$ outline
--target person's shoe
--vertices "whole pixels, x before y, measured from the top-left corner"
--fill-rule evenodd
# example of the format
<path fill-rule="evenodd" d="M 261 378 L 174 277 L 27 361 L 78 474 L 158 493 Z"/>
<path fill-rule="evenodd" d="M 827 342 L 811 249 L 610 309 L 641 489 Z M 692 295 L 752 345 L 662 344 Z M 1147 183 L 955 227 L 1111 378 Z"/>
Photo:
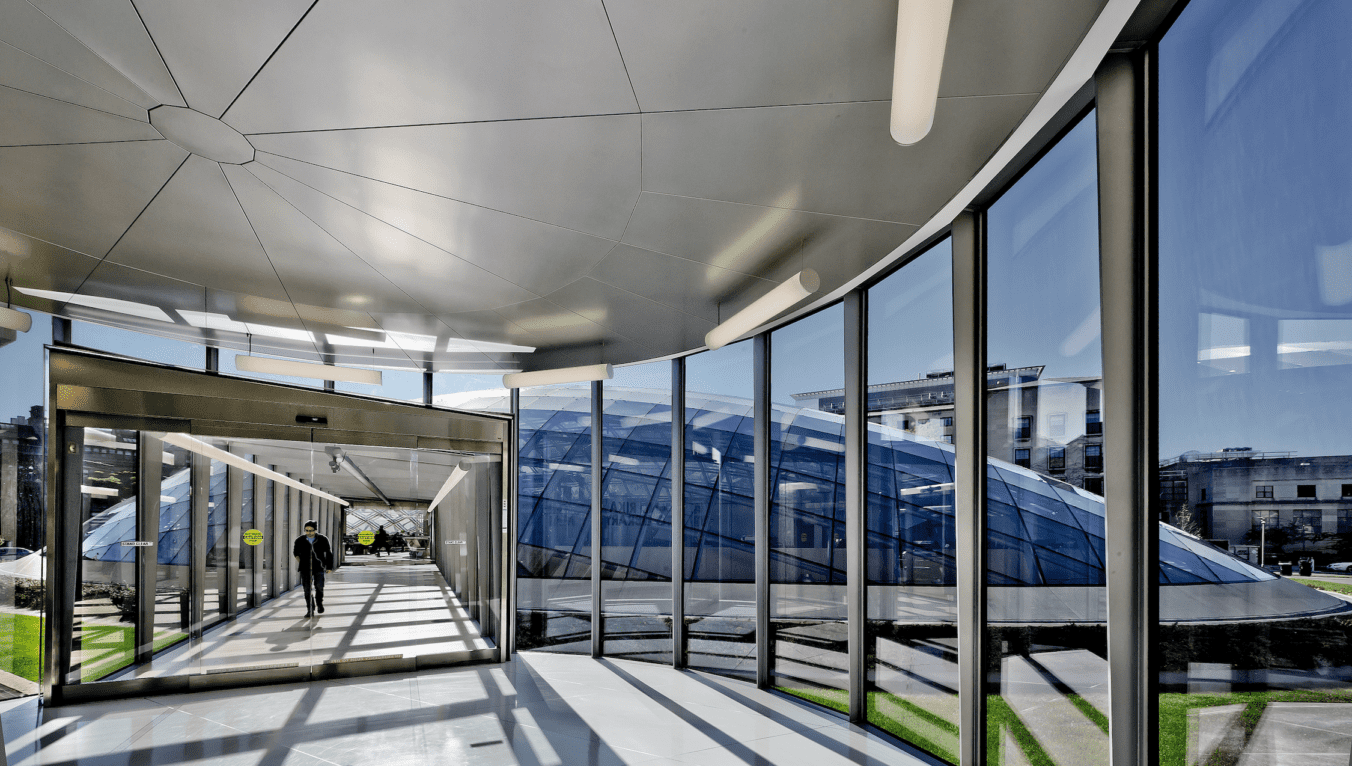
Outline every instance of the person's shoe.
<path fill-rule="evenodd" d="M 313 616 L 313 612 L 309 610 L 308 609 L 304 616 L 307 619 L 312 617 Z"/>
<path fill-rule="evenodd" d="M 318 613 L 323 614 L 325 611 L 324 607 L 321 603 L 317 608 Z"/>

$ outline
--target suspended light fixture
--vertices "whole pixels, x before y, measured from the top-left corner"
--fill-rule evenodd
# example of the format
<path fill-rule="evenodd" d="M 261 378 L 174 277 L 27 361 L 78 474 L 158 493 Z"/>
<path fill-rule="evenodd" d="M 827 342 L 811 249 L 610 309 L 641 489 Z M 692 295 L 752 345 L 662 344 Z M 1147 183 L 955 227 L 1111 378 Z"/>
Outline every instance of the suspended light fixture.
<path fill-rule="evenodd" d="M 248 372 L 308 378 L 330 381 L 337 381 L 380 386 L 382 382 L 382 372 L 375 370 L 337 366 L 268 357 L 239 355 L 235 359 L 236 369 L 242 372 Z"/>
<path fill-rule="evenodd" d="M 508 388 L 518 388 L 611 379 L 613 375 L 613 368 L 609 363 L 593 365 L 507 374 L 503 376 L 503 387 Z"/>
<path fill-rule="evenodd" d="M 347 501 L 255 463 L 240 456 L 215 447 L 195 437 L 182 433 L 169 433 L 145 432 L 150 436 L 161 439 L 165 443 L 180 447 L 185 450 L 219 461 L 248 473 L 260 476 L 278 483 L 295 488 L 302 492 L 345 506 L 350 505 Z"/>
<path fill-rule="evenodd" d="M 22 332 L 28 332 L 32 325 L 32 316 L 26 313 L 12 308 L 12 280 L 7 277 L 5 281 L 7 290 L 6 307 L 0 307 L 0 328 Z"/>
<path fill-rule="evenodd" d="M 899 0 L 890 127 L 891 137 L 902 146 L 916 144 L 929 133 L 934 120 L 952 8 L 952 0 Z"/>
<path fill-rule="evenodd" d="M 464 460 L 454 466 L 448 478 L 443 484 L 428 507 L 427 512 L 431 513 L 449 493 L 468 473 L 473 464 L 468 460 Z"/>
<path fill-rule="evenodd" d="M 748 332 L 767 322 L 815 292 L 820 288 L 820 278 L 813 269 L 805 269 L 778 286 L 710 331 L 706 336 L 705 343 L 710 350 L 718 349 L 736 340 Z"/>

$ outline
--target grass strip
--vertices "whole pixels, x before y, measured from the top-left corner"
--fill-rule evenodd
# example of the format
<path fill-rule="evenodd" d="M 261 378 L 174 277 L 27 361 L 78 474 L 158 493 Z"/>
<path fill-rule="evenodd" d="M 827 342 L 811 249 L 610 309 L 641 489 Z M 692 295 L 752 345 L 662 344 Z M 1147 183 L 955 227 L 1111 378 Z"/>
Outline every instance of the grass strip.
<path fill-rule="evenodd" d="M 0 613 L 0 636 L 6 637 L 0 640 L 0 667 L 8 672 L 33 682 L 39 682 L 41 669 L 40 650 L 43 633 L 43 623 L 41 617 L 24 614 Z"/>
<path fill-rule="evenodd" d="M 1107 735 L 1109 732 L 1109 722 L 1106 715 L 1093 706 L 1088 700 L 1077 694 L 1070 694 L 1065 695 L 1069 702 L 1097 726 Z"/>
<path fill-rule="evenodd" d="M 927 751 L 950 763 L 958 763 L 958 754 L 956 749 L 958 730 L 957 725 L 907 700 L 887 692 L 870 691 L 868 695 L 867 716 L 869 723 L 908 743 Z M 813 703 L 848 715 L 848 694 L 842 690 L 782 687 L 779 690 Z M 948 735 L 952 742 L 945 743 L 936 734 Z M 898 709 L 902 715 L 895 714 Z"/>
<path fill-rule="evenodd" d="M 1275 702 L 1334 703 L 1352 703 L 1352 690 L 1277 690 L 1273 691 L 1202 694 L 1168 693 L 1159 695 L 1159 739 L 1160 753 L 1159 762 L 1161 766 L 1184 766 L 1187 762 L 1188 728 L 1188 714 L 1193 710 L 1224 705 L 1243 704 L 1245 708 L 1239 719 L 1246 743 L 1255 731 L 1268 704 Z M 1236 762 L 1239 754 L 1218 753 L 1209 755 L 1206 766 L 1227 766 Z"/>
<path fill-rule="evenodd" d="M 1011 706 L 1000 695 L 987 695 L 987 763 L 991 766 L 1001 766 L 1003 759 L 1001 758 L 1002 732 L 1007 731 L 1019 746 L 1028 762 L 1033 766 L 1057 766 L 1032 733 L 1025 725 Z"/>
<path fill-rule="evenodd" d="M 1317 589 L 1348 595 L 1352 595 L 1352 584 L 1301 578 L 1288 578 L 1295 582 Z"/>

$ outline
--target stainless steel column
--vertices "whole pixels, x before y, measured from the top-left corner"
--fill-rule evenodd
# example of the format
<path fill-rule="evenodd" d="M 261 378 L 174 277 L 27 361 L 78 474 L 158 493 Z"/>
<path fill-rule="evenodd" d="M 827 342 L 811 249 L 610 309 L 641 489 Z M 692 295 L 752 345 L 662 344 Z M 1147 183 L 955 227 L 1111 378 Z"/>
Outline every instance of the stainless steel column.
<path fill-rule="evenodd" d="M 673 664 L 674 668 L 683 668 L 687 665 L 685 650 L 686 636 L 684 595 L 685 547 L 685 454 L 684 447 L 686 439 L 685 396 L 685 357 L 672 359 L 671 394 L 671 494 L 672 511 L 671 522 L 672 644 Z"/>
<path fill-rule="evenodd" d="M 137 613 L 135 627 L 135 662 L 139 664 L 150 660 L 153 654 L 153 638 L 155 618 L 158 552 L 161 504 L 160 500 L 163 441 L 140 431 L 138 438 L 138 491 L 135 540 L 152 542 L 150 547 L 137 547 L 136 555 Z"/>
<path fill-rule="evenodd" d="M 270 597 L 275 599 L 286 590 L 286 570 L 290 563 L 290 557 L 286 535 L 286 513 L 287 487 L 281 483 L 274 481 L 272 485 L 273 529 L 272 527 L 273 547 L 272 565 L 270 573 Z M 278 467 L 274 465 L 270 467 L 275 471 Z"/>
<path fill-rule="evenodd" d="M 225 547 L 226 563 L 221 593 L 222 611 L 228 619 L 233 619 L 238 615 L 239 589 L 241 582 L 241 567 L 243 491 L 245 475 L 243 470 L 235 467 L 226 467 L 226 512 Z"/>
<path fill-rule="evenodd" d="M 508 511 L 505 521 L 506 527 L 506 542 L 503 556 L 506 573 L 504 580 L 507 591 L 504 607 L 504 640 L 508 648 L 508 655 L 515 653 L 516 626 L 518 618 L 516 602 L 518 597 L 517 578 L 519 521 L 519 471 L 520 427 L 520 390 L 514 387 L 511 391 L 510 402 L 512 421 L 508 442 L 504 447 L 504 464 L 507 477 L 503 485 L 504 498 Z"/>
<path fill-rule="evenodd" d="M 867 291 L 859 289 L 846 294 L 844 301 L 844 426 L 846 546 L 846 575 L 849 719 L 859 724 L 867 720 L 866 571 L 864 558 L 866 554 L 867 468 Z"/>
<path fill-rule="evenodd" d="M 766 332 L 754 337 L 753 408 L 754 514 L 754 562 L 756 630 L 756 683 L 759 688 L 769 688 L 772 684 L 772 673 L 770 629 L 770 558 L 769 553 L 770 469 L 769 463 L 771 410 L 770 401 L 770 371 L 771 349 L 770 333 Z"/>
<path fill-rule="evenodd" d="M 251 559 L 253 563 L 249 605 L 253 608 L 260 607 L 264 600 L 265 565 L 269 564 L 266 554 L 268 540 L 252 547 Z M 257 473 L 245 480 L 253 482 L 252 496 L 253 500 L 253 527 L 265 535 L 268 528 L 266 521 L 266 478 Z M 275 595 L 269 587 L 266 591 L 269 597 Z"/>
<path fill-rule="evenodd" d="M 211 461 L 208 457 L 193 452 L 191 456 L 190 478 L 191 484 L 191 499 L 189 511 L 190 524 L 189 625 L 189 640 L 196 640 L 202 637 L 206 606 L 205 599 L 207 544 Z"/>
<path fill-rule="evenodd" d="M 986 274 L 985 225 L 983 212 L 963 211 L 952 224 L 955 385 L 955 513 L 959 690 L 959 757 L 961 766 L 983 766 L 986 762 L 986 554 Z"/>
<path fill-rule="evenodd" d="M 1095 74 L 1097 94 L 1097 132 L 1105 465 L 1107 625 L 1110 701 L 1110 762 L 1115 766 L 1145 766 L 1158 761 L 1158 711 L 1151 652 L 1157 625 L 1158 527 L 1152 503 L 1157 496 L 1156 366 L 1157 326 L 1152 209 L 1149 53 L 1143 48 L 1132 52 L 1111 52 Z"/>
<path fill-rule="evenodd" d="M 288 532 L 286 542 L 287 584 L 288 590 L 296 587 L 299 581 L 298 562 L 292 557 L 292 545 L 299 535 L 303 521 L 301 517 L 303 512 L 301 499 L 303 494 L 300 490 L 293 487 L 288 487 L 288 521 L 287 528 Z"/>
<path fill-rule="evenodd" d="M 81 515 L 83 504 L 82 489 L 84 428 L 65 426 L 64 412 L 51 407 L 50 433 L 59 437 L 52 440 L 48 454 L 47 513 L 46 541 L 49 554 L 47 587 L 45 597 L 46 614 L 45 653 L 42 692 L 45 699 L 60 699 L 52 695 L 66 683 L 79 683 L 78 667 L 72 670 L 74 635 L 74 608 L 81 590 L 80 575 Z M 48 400 L 50 408 L 56 399 L 52 390 Z"/>
<path fill-rule="evenodd" d="M 601 512 L 602 505 L 603 443 L 604 439 L 602 413 L 603 382 L 598 380 L 591 384 L 591 420 L 592 430 L 591 453 L 591 595 L 592 602 L 591 653 L 594 658 L 600 658 L 603 652 L 602 575 L 601 543 L 602 539 Z"/>

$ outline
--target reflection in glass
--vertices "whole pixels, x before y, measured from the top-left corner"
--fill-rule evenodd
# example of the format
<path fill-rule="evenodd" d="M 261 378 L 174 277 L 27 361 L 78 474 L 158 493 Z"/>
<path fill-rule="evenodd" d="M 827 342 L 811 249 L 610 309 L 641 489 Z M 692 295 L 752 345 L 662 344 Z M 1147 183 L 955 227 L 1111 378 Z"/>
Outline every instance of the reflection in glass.
<path fill-rule="evenodd" d="M 670 361 L 615 369 L 615 377 L 603 385 L 602 566 L 602 596 L 604 655 L 611 657 L 671 663 L 671 430 Z"/>
<path fill-rule="evenodd" d="M 953 453 L 951 445 L 954 429 L 951 241 L 945 240 L 869 290 L 869 375 L 866 406 L 869 421 L 867 466 L 866 549 L 867 600 L 866 647 L 871 660 L 868 667 L 867 712 L 869 722 L 953 764 L 958 760 L 958 701 Z"/>
<path fill-rule="evenodd" d="M 191 500 L 191 454 L 175 445 L 161 444 L 159 515 L 159 541 L 155 550 L 156 564 L 154 610 L 155 652 L 188 638 L 189 619 L 191 537 L 192 531 L 189 519 Z"/>
<path fill-rule="evenodd" d="M 1161 589 L 1158 655 L 1161 763 L 1347 763 L 1352 745 L 1352 583 L 1336 566 L 1352 560 L 1352 528 L 1347 524 L 1352 466 L 1352 216 L 1352 148 L 1344 128 L 1352 118 L 1352 3 L 1324 1 L 1192 0 L 1159 45 L 1159 475 L 1162 516 L 1183 540 L 1208 539 L 1206 555 L 1189 556 L 1160 541 L 1160 578 L 1182 583 L 1209 576 L 1224 584 Z M 1195 618 L 1225 597 L 1241 606 L 1227 622 Z M 1245 581 L 1255 565 L 1294 576 Z"/>
<path fill-rule="evenodd" d="M 843 331 L 845 310 L 839 303 L 771 333 L 771 399 L 776 406 L 770 429 L 771 489 L 769 536 L 770 562 L 770 618 L 773 682 L 775 687 L 817 703 L 848 713 L 848 642 L 846 624 L 845 497 L 838 477 L 844 474 L 843 419 L 837 414 L 792 407 L 800 399 L 819 401 L 823 392 L 844 391 Z"/>
<path fill-rule="evenodd" d="M 203 630 L 225 618 L 228 608 L 227 600 L 234 597 L 226 591 L 229 543 L 226 539 L 227 503 L 227 467 L 224 462 L 210 459 L 208 502 L 206 517 L 206 567 L 203 585 Z M 204 460 L 203 456 L 195 455 L 195 459 Z"/>
<path fill-rule="evenodd" d="M 1108 707 L 1101 492 L 1103 470 L 1095 114 L 1083 118 L 990 208 L 988 215 L 988 339 L 987 412 L 988 638 L 992 665 L 987 677 L 987 736 L 993 763 L 1107 764 L 1108 757 Z"/>

